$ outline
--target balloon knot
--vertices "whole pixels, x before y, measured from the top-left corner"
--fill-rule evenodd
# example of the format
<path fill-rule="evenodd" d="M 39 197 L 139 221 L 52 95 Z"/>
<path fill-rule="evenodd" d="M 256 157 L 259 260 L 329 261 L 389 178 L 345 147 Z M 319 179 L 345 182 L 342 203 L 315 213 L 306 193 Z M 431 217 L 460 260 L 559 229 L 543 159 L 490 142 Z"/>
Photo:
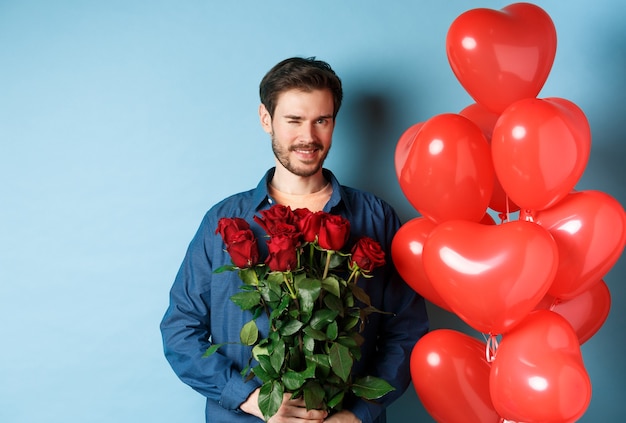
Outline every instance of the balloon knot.
<path fill-rule="evenodd" d="M 534 212 L 531 210 L 524 210 L 523 215 L 524 220 L 528 222 L 534 222 Z"/>

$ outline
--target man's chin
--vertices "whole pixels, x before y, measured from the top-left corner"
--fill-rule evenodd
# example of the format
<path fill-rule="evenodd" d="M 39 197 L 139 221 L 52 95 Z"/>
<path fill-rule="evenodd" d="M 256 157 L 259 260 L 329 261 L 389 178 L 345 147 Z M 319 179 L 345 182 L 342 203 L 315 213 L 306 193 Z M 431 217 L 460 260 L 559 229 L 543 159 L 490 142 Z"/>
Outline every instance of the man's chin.
<path fill-rule="evenodd" d="M 301 166 L 291 170 L 290 171 L 294 174 L 301 177 L 310 177 L 315 175 L 320 172 L 322 168 L 322 164 L 315 164 L 317 165 L 305 166 Z"/>

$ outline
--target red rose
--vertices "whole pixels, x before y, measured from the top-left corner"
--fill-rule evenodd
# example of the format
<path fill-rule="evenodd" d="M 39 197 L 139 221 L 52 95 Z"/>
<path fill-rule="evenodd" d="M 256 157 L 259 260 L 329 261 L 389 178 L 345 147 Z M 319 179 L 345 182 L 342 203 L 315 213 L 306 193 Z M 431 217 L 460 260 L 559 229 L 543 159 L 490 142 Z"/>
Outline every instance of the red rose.
<path fill-rule="evenodd" d="M 350 231 L 350 222 L 341 216 L 324 213 L 321 217 L 321 222 L 318 240 L 319 246 L 324 249 L 338 251 L 343 247 L 348 239 Z"/>
<path fill-rule="evenodd" d="M 306 242 L 314 242 L 319 234 L 323 212 L 313 212 L 307 209 L 297 209 L 293 211 L 297 218 L 297 226 L 302 235 L 303 241 Z"/>
<path fill-rule="evenodd" d="M 249 230 L 250 226 L 247 221 L 238 217 L 233 218 L 221 218 L 218 222 L 217 228 L 215 233 L 220 233 L 221 236 L 224 242 L 227 246 L 232 243 L 232 239 L 239 231 L 244 230 Z"/>
<path fill-rule="evenodd" d="M 301 233 L 296 224 L 292 224 L 276 221 L 273 226 L 271 230 L 270 236 L 283 235 L 287 235 L 297 239 L 301 238 Z"/>
<path fill-rule="evenodd" d="M 279 234 L 270 238 L 267 243 L 268 247 L 268 256 L 265 262 L 271 271 L 278 271 L 282 272 L 296 269 L 297 265 L 297 254 L 298 240 L 290 235 L 284 234 Z"/>
<path fill-rule="evenodd" d="M 372 239 L 367 237 L 359 239 L 359 240 L 352 249 L 352 254 L 349 265 L 352 269 L 356 264 L 362 271 L 371 272 L 374 268 L 379 267 L 385 264 L 385 254 L 379 243 Z"/>
<path fill-rule="evenodd" d="M 226 250 L 229 254 L 234 265 L 240 268 L 248 268 L 257 264 L 259 260 L 259 254 L 257 240 L 251 230 L 247 229 L 248 230 L 241 230 L 230 236 L 230 243 L 226 245 Z"/>
<path fill-rule="evenodd" d="M 288 232 L 292 233 L 296 231 L 296 217 L 289 206 L 277 204 L 268 209 L 260 211 L 261 217 L 254 216 L 254 221 L 262 227 L 267 234 L 271 236 L 280 233 Z M 294 230 L 289 231 L 284 228 L 290 227 Z"/>

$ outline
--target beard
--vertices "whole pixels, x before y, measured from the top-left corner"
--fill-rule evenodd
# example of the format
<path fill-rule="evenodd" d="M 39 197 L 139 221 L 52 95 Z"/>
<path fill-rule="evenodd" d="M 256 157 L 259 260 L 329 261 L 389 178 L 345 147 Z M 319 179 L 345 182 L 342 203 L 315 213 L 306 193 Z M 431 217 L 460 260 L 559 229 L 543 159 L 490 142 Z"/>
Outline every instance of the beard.
<path fill-rule="evenodd" d="M 272 147 L 273 153 L 280 164 L 292 174 L 302 177 L 308 177 L 314 175 L 321 169 L 330 149 L 324 151 L 324 147 L 321 143 L 315 142 L 305 143 L 291 146 L 286 149 L 281 146 L 276 139 L 273 133 L 271 135 Z M 290 153 L 298 149 L 316 149 L 322 152 L 320 157 L 312 160 L 309 162 L 301 162 L 295 163 L 290 160 Z"/>

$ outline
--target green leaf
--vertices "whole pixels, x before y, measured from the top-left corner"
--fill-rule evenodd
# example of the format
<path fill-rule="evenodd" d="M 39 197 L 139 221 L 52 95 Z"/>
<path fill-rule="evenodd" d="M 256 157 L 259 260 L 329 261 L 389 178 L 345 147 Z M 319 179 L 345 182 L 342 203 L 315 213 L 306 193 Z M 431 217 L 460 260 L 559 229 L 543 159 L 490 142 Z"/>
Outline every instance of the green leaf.
<path fill-rule="evenodd" d="M 294 391 L 300 388 L 305 383 L 305 378 L 302 373 L 296 372 L 292 370 L 289 370 L 284 373 L 282 377 L 282 381 L 285 387 L 290 391 Z"/>
<path fill-rule="evenodd" d="M 303 332 L 307 335 L 308 335 L 315 340 L 318 340 L 323 341 L 327 339 L 326 334 L 323 332 L 319 330 L 314 329 L 310 326 L 306 326 L 303 330 Z"/>
<path fill-rule="evenodd" d="M 309 380 L 305 385 L 303 390 L 305 403 L 307 410 L 314 409 L 323 409 L 324 403 L 325 392 L 318 382 L 313 380 Z"/>
<path fill-rule="evenodd" d="M 327 377 L 331 369 L 328 355 L 322 354 L 316 354 L 306 359 L 315 364 L 317 373 L 316 372 L 316 376 Z"/>
<path fill-rule="evenodd" d="M 221 346 L 226 345 L 223 343 L 221 344 L 214 344 L 209 347 L 202 356 L 202 358 L 206 358 L 210 356 L 216 352 Z"/>
<path fill-rule="evenodd" d="M 308 379 L 315 378 L 316 373 L 317 365 L 314 360 L 307 360 L 307 363 L 306 368 L 304 371 L 300 372 L 301 376 L 305 379 Z"/>
<path fill-rule="evenodd" d="M 242 281 L 247 285 L 255 286 L 258 285 L 259 281 L 256 271 L 252 268 L 247 268 L 245 269 L 241 269 L 239 272 L 239 276 Z"/>
<path fill-rule="evenodd" d="M 371 306 L 371 303 L 369 295 L 362 288 L 357 285 L 353 284 L 351 284 L 351 289 L 354 296 L 360 301 L 368 306 Z"/>
<path fill-rule="evenodd" d="M 273 273 L 268 273 L 266 281 L 258 286 L 260 286 L 263 298 L 272 308 L 276 308 L 280 302 L 282 297 L 282 291 L 281 286 L 283 279 L 282 273 L 277 272 Z"/>
<path fill-rule="evenodd" d="M 337 338 L 337 342 L 349 348 L 357 347 L 357 341 L 353 338 L 350 336 L 341 336 Z"/>
<path fill-rule="evenodd" d="M 309 335 L 305 334 L 303 337 L 303 346 L 305 353 L 308 352 L 313 352 L 315 347 L 315 339 L 313 338 Z"/>
<path fill-rule="evenodd" d="M 290 297 L 286 294 L 281 300 L 278 306 L 273 310 L 271 314 L 270 319 L 274 319 L 282 314 L 289 307 L 290 301 Z"/>
<path fill-rule="evenodd" d="M 266 371 L 264 370 L 260 364 L 259 364 L 252 369 L 252 373 L 265 383 L 271 381 L 275 379 L 275 377 L 271 375 Z"/>
<path fill-rule="evenodd" d="M 259 344 L 258 344 L 253 347 L 252 351 L 252 355 L 254 359 L 258 361 L 258 356 L 261 355 L 269 355 L 267 346 L 263 346 Z"/>
<path fill-rule="evenodd" d="M 262 385 L 259 392 L 258 403 L 260 409 L 266 421 L 276 414 L 282 403 L 284 391 L 284 386 L 279 381 L 274 381 L 270 382 L 267 382 Z"/>
<path fill-rule="evenodd" d="M 315 312 L 310 321 L 310 326 L 314 329 L 320 330 L 327 326 L 330 323 L 334 321 L 337 316 L 337 312 L 333 310 L 322 309 Z"/>
<path fill-rule="evenodd" d="M 278 377 L 278 373 L 275 370 L 272 364 L 269 356 L 265 355 L 259 355 L 258 357 L 258 361 L 261 368 L 266 372 L 269 377 L 274 378 L 274 379 Z"/>
<path fill-rule="evenodd" d="M 293 369 L 297 369 L 301 368 L 304 358 L 300 352 L 299 346 L 291 346 L 288 350 L 288 361 L 287 366 Z"/>
<path fill-rule="evenodd" d="M 260 293 L 257 291 L 247 291 L 245 292 L 239 292 L 235 294 L 230 297 L 231 301 L 237 305 L 243 310 L 247 310 L 251 309 L 259 304 L 260 300 Z"/>
<path fill-rule="evenodd" d="M 343 381 L 347 381 L 353 366 L 353 359 L 350 353 L 348 348 L 338 343 L 333 343 L 330 349 L 329 354 L 329 361 L 332 369 L 334 373 L 340 377 Z"/>
<path fill-rule="evenodd" d="M 356 341 L 357 346 L 362 346 L 365 341 L 365 339 L 361 334 L 354 332 L 350 334 L 350 337 Z"/>
<path fill-rule="evenodd" d="M 253 373 L 251 374 L 249 373 L 250 367 L 250 365 L 245 366 L 240 372 L 240 373 L 243 378 L 244 376 L 246 381 L 250 380 L 254 378 L 254 374 Z"/>
<path fill-rule="evenodd" d="M 279 286 L 282 284 L 284 277 L 282 272 L 271 272 L 267 274 L 266 280 L 271 283 L 276 285 Z"/>
<path fill-rule="evenodd" d="M 297 320 L 289 320 L 285 325 L 280 328 L 280 332 L 282 336 L 290 336 L 298 332 L 303 325 L 303 323 Z"/>
<path fill-rule="evenodd" d="M 263 312 L 264 311 L 264 307 L 260 305 L 258 307 L 254 308 L 251 310 L 253 314 L 252 319 L 253 320 L 259 319 L 258 318 Z"/>
<path fill-rule="evenodd" d="M 280 339 L 280 335 L 278 332 L 274 331 L 270 331 L 270 332 L 268 335 L 268 345 L 272 343 L 270 341 L 276 342 L 277 341 Z"/>
<path fill-rule="evenodd" d="M 348 331 L 352 329 L 358 324 L 360 319 L 358 315 L 356 316 L 351 315 L 347 317 L 342 321 L 342 329 L 346 331 Z"/>
<path fill-rule="evenodd" d="M 354 306 L 354 296 L 352 293 L 352 291 L 346 291 L 342 297 L 343 300 L 346 308 L 347 307 L 350 308 Z"/>
<path fill-rule="evenodd" d="M 329 409 L 333 409 L 343 402 L 344 394 L 346 393 L 343 391 L 341 391 L 333 397 L 328 401 L 327 406 Z"/>
<path fill-rule="evenodd" d="M 344 313 L 344 307 L 343 303 L 341 299 L 334 295 L 326 295 L 323 300 L 325 305 L 328 309 L 336 311 L 339 315 L 343 317 Z"/>
<path fill-rule="evenodd" d="M 231 264 L 228 264 L 221 266 L 214 270 L 213 273 L 222 273 L 226 271 L 233 271 L 237 269 L 237 267 Z"/>
<path fill-rule="evenodd" d="M 257 326 L 254 320 L 251 320 L 243 326 L 240 332 L 240 340 L 242 344 L 249 346 L 254 345 L 258 339 L 259 333 Z"/>
<path fill-rule="evenodd" d="M 270 356 L 270 361 L 275 371 L 280 374 L 282 366 L 284 362 L 285 356 L 285 343 L 281 338 L 276 344 Z"/>
<path fill-rule="evenodd" d="M 326 331 L 326 335 L 329 340 L 334 340 L 337 338 L 338 334 L 338 325 L 336 321 L 333 321 L 327 326 Z"/>
<path fill-rule="evenodd" d="M 372 400 L 377 399 L 390 392 L 395 390 L 395 388 L 383 379 L 371 376 L 366 376 L 358 379 L 354 382 L 351 388 L 354 394 L 362 398 Z"/>
<path fill-rule="evenodd" d="M 341 296 L 339 282 L 336 277 L 332 276 L 328 277 L 322 281 L 322 288 L 332 294 L 336 297 L 340 297 Z"/>
<path fill-rule="evenodd" d="M 315 279 L 305 278 L 296 282 L 296 287 L 299 299 L 300 299 L 300 310 L 305 313 L 311 313 L 313 309 L 315 302 L 319 296 L 321 289 L 321 281 Z"/>
<path fill-rule="evenodd" d="M 331 257 L 330 264 L 330 268 L 334 269 L 342 265 L 345 261 L 347 257 L 345 254 L 341 253 L 337 250 Z"/>

